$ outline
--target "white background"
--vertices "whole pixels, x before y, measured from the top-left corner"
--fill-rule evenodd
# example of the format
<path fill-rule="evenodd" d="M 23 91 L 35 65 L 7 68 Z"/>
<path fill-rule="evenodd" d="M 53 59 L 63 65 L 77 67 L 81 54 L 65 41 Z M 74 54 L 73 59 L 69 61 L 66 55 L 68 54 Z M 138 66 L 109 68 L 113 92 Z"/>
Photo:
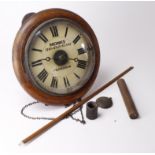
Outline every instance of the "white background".
<path fill-rule="evenodd" d="M 41 1 L 37 2 L 0 2 L 0 89 L 0 97 L 1 101 L 0 114 L 0 152 L 8 152 L 12 153 L 17 152 L 155 152 L 155 81 L 155 2 L 68 2 L 62 2 L 58 1 L 52 2 Z M 37 12 L 43 9 L 52 8 L 67 8 L 68 9 L 82 16 L 91 26 L 95 32 L 99 42 L 101 51 L 101 63 L 99 73 L 96 81 L 89 93 L 94 91 L 97 88 L 111 79 L 116 75 L 131 65 L 136 68 L 124 77 L 127 83 L 140 115 L 140 118 L 136 120 L 129 119 L 121 96 L 116 83 L 91 100 L 95 100 L 98 96 L 112 96 L 114 104 L 112 108 L 107 110 L 99 109 L 99 118 L 93 121 L 86 119 L 87 123 L 85 126 L 70 119 L 64 120 L 37 139 L 28 145 L 22 146 L 18 145 L 21 140 L 40 127 L 49 121 L 36 121 L 27 119 L 20 115 L 20 111 L 23 106 L 28 103 L 34 101 L 21 87 L 16 78 L 12 66 L 12 47 L 15 36 L 21 24 L 22 17 L 29 12 Z M 28 113 L 35 116 L 54 116 L 61 113 L 66 109 L 63 107 L 45 107 L 41 103 L 27 110 Z M 84 113 L 85 115 L 85 106 Z"/>

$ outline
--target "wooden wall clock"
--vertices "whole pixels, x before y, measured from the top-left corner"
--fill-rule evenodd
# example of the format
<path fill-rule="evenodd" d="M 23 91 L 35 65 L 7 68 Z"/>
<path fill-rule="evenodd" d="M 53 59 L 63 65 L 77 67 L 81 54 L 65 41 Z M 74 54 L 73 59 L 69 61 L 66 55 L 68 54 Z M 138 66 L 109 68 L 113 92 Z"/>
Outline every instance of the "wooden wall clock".
<path fill-rule="evenodd" d="M 98 72 L 100 61 L 100 54 L 98 42 L 95 35 L 93 31 L 86 21 L 75 13 L 66 10 L 60 9 L 49 9 L 36 13 L 32 13 L 25 16 L 23 20 L 22 25 L 17 34 L 14 42 L 13 49 L 13 65 L 15 73 L 20 83 L 25 90 L 34 98 L 46 104 L 66 105 L 74 102 L 81 98 L 85 95 L 92 85 L 96 78 Z"/>

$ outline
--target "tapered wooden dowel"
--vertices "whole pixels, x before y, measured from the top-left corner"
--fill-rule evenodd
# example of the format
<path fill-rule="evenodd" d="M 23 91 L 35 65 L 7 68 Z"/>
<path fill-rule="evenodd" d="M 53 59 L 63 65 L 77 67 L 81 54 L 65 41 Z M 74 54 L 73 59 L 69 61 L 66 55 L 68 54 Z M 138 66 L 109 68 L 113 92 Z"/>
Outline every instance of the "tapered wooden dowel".
<path fill-rule="evenodd" d="M 134 103 L 134 102 L 129 91 L 125 81 L 124 79 L 119 79 L 117 82 L 119 88 L 125 104 L 126 108 L 128 112 L 128 114 L 131 119 L 135 119 L 139 117 L 139 115 Z"/>
<path fill-rule="evenodd" d="M 93 93 L 87 97 L 85 98 L 81 101 L 76 104 L 74 104 L 76 105 L 66 111 L 62 114 L 58 116 L 58 117 L 51 121 L 47 124 L 39 129 L 35 132 L 31 134 L 31 135 L 26 138 L 22 140 L 22 143 L 26 143 L 31 141 L 36 138 L 40 135 L 46 131 L 50 128 L 52 127 L 63 119 L 65 118 L 74 111 L 80 107 L 85 103 L 98 94 L 109 86 L 115 82 L 120 78 L 131 70 L 133 69 L 133 67 L 129 67 L 129 68 L 125 70 L 125 71 L 120 74 L 104 85 L 97 90 Z"/>

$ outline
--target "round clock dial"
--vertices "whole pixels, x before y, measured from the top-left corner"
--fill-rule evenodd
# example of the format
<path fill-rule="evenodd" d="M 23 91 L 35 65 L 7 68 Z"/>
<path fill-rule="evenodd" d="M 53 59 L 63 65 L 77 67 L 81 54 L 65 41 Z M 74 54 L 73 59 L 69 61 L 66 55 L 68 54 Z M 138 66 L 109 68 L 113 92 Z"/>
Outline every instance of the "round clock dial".
<path fill-rule="evenodd" d="M 26 52 L 25 59 L 26 69 L 31 78 L 34 82 L 35 86 L 36 86 L 40 89 L 49 93 L 54 93 L 58 95 L 72 93 L 80 88 L 87 82 L 91 75 L 94 68 L 95 62 L 95 57 L 93 45 L 86 33 L 76 24 L 72 21 L 62 18 L 60 19 L 56 19 L 47 21 L 36 28 L 31 35 L 26 46 Z"/>
<path fill-rule="evenodd" d="M 69 104 L 75 102 L 80 99 L 85 95 L 92 85 L 96 78 L 98 72 L 100 60 L 100 55 L 99 46 L 95 35 L 93 31 L 86 21 L 75 13 L 66 10 L 60 9 L 50 9 L 35 13 L 29 13 L 23 18 L 22 25 L 17 34 L 14 42 L 13 51 L 13 66 L 17 77 L 19 81 L 22 86 L 31 96 L 40 101 L 46 104 L 55 104 L 64 105 Z"/>

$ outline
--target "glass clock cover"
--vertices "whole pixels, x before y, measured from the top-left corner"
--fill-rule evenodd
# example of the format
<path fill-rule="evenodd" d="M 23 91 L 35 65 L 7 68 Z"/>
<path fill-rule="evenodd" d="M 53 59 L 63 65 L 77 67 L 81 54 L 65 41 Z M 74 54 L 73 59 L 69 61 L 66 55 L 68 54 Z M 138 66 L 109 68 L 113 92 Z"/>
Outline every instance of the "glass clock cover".
<path fill-rule="evenodd" d="M 34 29 L 29 38 L 25 48 L 26 52 L 25 53 L 25 65 L 26 71 L 29 75 L 35 86 L 46 93 L 58 95 L 63 95 L 72 93 L 78 90 L 85 85 L 91 76 L 93 72 L 95 64 L 95 54 L 92 42 L 91 41 L 88 36 L 78 24 L 70 20 L 63 18 L 58 18 L 56 19 L 48 20 Z"/>

